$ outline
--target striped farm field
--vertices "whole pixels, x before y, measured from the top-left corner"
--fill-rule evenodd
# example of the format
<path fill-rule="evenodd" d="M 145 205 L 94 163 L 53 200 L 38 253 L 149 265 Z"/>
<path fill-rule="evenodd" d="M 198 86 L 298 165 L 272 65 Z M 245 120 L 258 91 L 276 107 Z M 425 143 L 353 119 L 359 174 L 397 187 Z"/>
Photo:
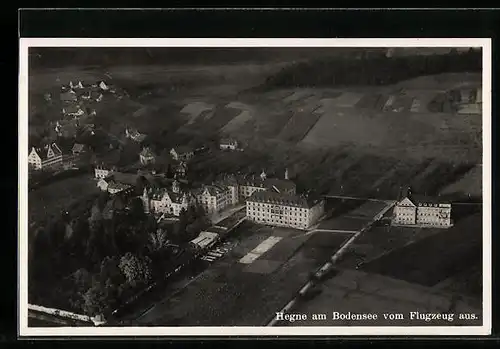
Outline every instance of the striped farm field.
<path fill-rule="evenodd" d="M 293 115 L 280 133 L 278 137 L 282 140 L 293 142 L 297 142 L 301 141 L 314 126 L 319 119 L 320 115 L 316 113 L 306 113 L 301 112 L 295 113 Z"/>
<path fill-rule="evenodd" d="M 188 124 L 193 124 L 196 120 L 203 112 L 211 110 L 214 108 L 214 105 L 200 101 L 198 102 L 193 102 L 186 105 L 182 108 L 180 112 L 186 114 L 188 114 L 189 119 Z"/>

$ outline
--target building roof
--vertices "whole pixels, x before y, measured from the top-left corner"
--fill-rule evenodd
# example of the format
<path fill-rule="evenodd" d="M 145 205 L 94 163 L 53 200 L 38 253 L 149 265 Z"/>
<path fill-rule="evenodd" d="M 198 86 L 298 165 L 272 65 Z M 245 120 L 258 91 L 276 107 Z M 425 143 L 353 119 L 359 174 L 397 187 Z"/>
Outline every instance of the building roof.
<path fill-rule="evenodd" d="M 233 145 L 237 144 L 237 140 L 228 138 L 223 138 L 225 139 L 221 139 L 220 144 L 225 145 Z"/>
<path fill-rule="evenodd" d="M 64 113 L 68 114 L 69 113 L 78 113 L 79 111 L 83 111 L 79 105 L 72 104 L 65 107 L 64 108 Z"/>
<path fill-rule="evenodd" d="M 76 97 L 75 93 L 69 92 L 69 91 L 60 94 L 60 99 L 63 101 L 76 101 L 77 97 Z"/>
<path fill-rule="evenodd" d="M 286 206 L 305 208 L 309 208 L 315 205 L 321 201 L 321 199 L 312 197 L 306 197 L 301 195 L 297 195 L 283 194 L 267 190 L 269 191 L 258 191 L 251 195 L 248 201 L 253 202 L 258 202 L 274 204 Z"/>
<path fill-rule="evenodd" d="M 49 147 L 50 148 L 51 148 L 55 157 L 63 155 L 62 154 L 62 152 L 55 142 L 51 144 L 47 145 L 46 145 L 42 148 L 34 148 L 39 157 L 43 160 L 49 159 L 48 158 Z"/>
<path fill-rule="evenodd" d="M 228 178 L 235 178 L 238 184 L 248 186 L 271 189 L 278 192 L 282 192 L 292 190 L 293 190 L 297 187 L 293 181 L 284 179 L 276 178 L 268 178 L 263 180 L 259 177 L 254 176 L 250 177 L 241 176 L 237 177 L 232 176 Z"/>
<path fill-rule="evenodd" d="M 400 202 L 406 198 L 408 198 L 411 202 L 417 206 L 420 204 L 449 204 L 451 203 L 447 200 L 443 198 L 437 197 L 432 197 L 423 195 L 415 194 L 411 194 L 407 196 L 402 198 L 399 202 Z"/>
<path fill-rule="evenodd" d="M 109 180 L 108 183 L 108 191 L 109 189 L 120 190 L 124 190 L 128 189 L 132 187 L 132 185 L 121 182 L 120 182 L 113 180 Z"/>
<path fill-rule="evenodd" d="M 151 148 L 142 148 L 144 149 L 140 152 L 140 156 L 147 157 L 154 157 L 155 155 L 153 153 L 150 149 Z"/>
<path fill-rule="evenodd" d="M 204 185 L 200 193 L 201 194 L 206 190 L 208 191 L 211 196 L 215 196 L 224 192 L 225 191 L 224 187 L 223 187 L 219 185 L 213 184 L 211 185 Z"/>
<path fill-rule="evenodd" d="M 178 154 L 184 154 L 193 152 L 193 149 L 189 146 L 178 146 L 171 149 L 177 153 Z"/>
<path fill-rule="evenodd" d="M 80 152 L 84 150 L 85 149 L 85 145 L 77 143 L 76 142 L 72 148 L 72 151 Z"/>
<path fill-rule="evenodd" d="M 189 196 L 189 194 L 185 192 L 176 193 L 166 188 L 156 188 L 153 187 L 149 188 L 148 193 L 149 197 L 153 200 L 160 200 L 166 195 L 168 195 L 171 201 L 178 204 L 182 203 L 183 198 Z"/>
<path fill-rule="evenodd" d="M 137 174 L 126 173 L 122 172 L 112 172 L 108 178 L 106 179 L 109 181 L 113 181 L 119 183 L 126 184 L 131 186 L 135 186 L 138 177 Z"/>

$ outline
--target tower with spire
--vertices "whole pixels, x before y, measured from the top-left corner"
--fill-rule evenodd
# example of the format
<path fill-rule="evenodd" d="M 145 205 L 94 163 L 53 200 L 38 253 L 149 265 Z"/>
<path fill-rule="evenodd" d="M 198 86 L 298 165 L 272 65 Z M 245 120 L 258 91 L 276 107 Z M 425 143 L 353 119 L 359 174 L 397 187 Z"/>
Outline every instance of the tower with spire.
<path fill-rule="evenodd" d="M 287 167 L 285 170 L 284 176 L 285 180 L 289 180 L 289 171 Z"/>

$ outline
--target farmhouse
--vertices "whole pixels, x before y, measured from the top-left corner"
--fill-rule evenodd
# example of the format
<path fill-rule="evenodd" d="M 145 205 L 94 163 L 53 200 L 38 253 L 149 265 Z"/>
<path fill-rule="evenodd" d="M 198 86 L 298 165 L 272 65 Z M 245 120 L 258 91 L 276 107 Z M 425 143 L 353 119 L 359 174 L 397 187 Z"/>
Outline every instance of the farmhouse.
<path fill-rule="evenodd" d="M 268 225 L 290 227 L 300 229 L 306 229 L 315 223 L 324 214 L 324 203 L 323 199 L 315 198 L 315 199 L 300 195 L 279 193 L 269 190 L 256 192 L 247 199 L 246 210 L 247 218 L 256 222 Z"/>
<path fill-rule="evenodd" d="M 187 146 L 180 146 L 171 149 L 170 153 L 173 159 L 177 161 L 188 161 L 194 156 L 194 152 L 193 149 Z"/>
<path fill-rule="evenodd" d="M 206 213 L 210 215 L 216 213 L 220 212 L 230 205 L 231 205 L 232 201 L 232 193 L 230 188 L 225 186 L 213 185 L 205 185 L 196 193 L 196 198 L 198 202 L 204 209 Z"/>
<path fill-rule="evenodd" d="M 221 150 L 236 150 L 238 147 L 238 141 L 234 139 L 222 139 L 219 145 Z"/>
<path fill-rule="evenodd" d="M 182 191 L 180 187 L 180 183 L 174 180 L 171 190 L 164 188 L 154 188 L 150 187 L 144 189 L 141 199 L 144 207 L 144 211 L 147 213 L 170 214 L 178 217 L 183 210 L 187 210 L 189 206 L 193 205 L 195 201 L 192 195 L 188 192 Z"/>
<path fill-rule="evenodd" d="M 31 151 L 28 157 L 28 164 L 32 169 L 39 170 L 58 167 L 61 166 L 63 161 L 62 152 L 58 146 L 54 143 L 47 145 L 42 148 L 38 148 L 32 147 Z"/>
<path fill-rule="evenodd" d="M 397 203 L 394 209 L 393 225 L 410 226 L 415 226 L 447 228 L 452 225 L 451 216 L 451 204 L 447 202 L 444 202 L 431 198 L 415 196 L 409 191 Z"/>
<path fill-rule="evenodd" d="M 155 156 L 149 147 L 145 147 L 140 153 L 139 155 L 141 164 L 145 165 L 154 164 L 155 162 Z"/>

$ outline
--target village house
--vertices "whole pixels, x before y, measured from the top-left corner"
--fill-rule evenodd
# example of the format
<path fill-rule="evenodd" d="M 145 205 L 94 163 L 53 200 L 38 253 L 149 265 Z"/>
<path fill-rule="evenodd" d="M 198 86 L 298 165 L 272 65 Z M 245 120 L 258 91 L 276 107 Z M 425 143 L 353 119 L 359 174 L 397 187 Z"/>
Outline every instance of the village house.
<path fill-rule="evenodd" d="M 316 222 L 324 213 L 324 200 L 320 198 L 313 199 L 306 196 L 280 193 L 270 190 L 265 191 L 258 191 L 252 194 L 246 201 L 246 210 L 247 218 L 257 223 L 301 229 L 307 229 Z"/>
<path fill-rule="evenodd" d="M 154 164 L 155 162 L 155 156 L 149 147 L 145 147 L 140 153 L 139 155 L 141 164 L 144 165 Z"/>
<path fill-rule="evenodd" d="M 115 167 L 111 168 L 106 167 L 102 165 L 99 165 L 94 168 L 94 174 L 96 179 L 103 179 L 108 177 L 114 172 L 116 172 L 116 168 Z"/>
<path fill-rule="evenodd" d="M 179 178 L 185 178 L 187 174 L 188 166 L 186 162 L 182 161 L 181 162 L 173 166 L 174 177 L 175 176 L 177 176 Z"/>
<path fill-rule="evenodd" d="M 140 133 L 135 129 L 130 129 L 127 127 L 125 131 L 125 133 L 126 137 L 135 141 L 136 142 L 140 143 L 144 141 L 146 137 L 146 135 Z"/>
<path fill-rule="evenodd" d="M 452 226 L 451 213 L 452 208 L 451 203 L 431 198 L 414 195 L 412 194 L 409 188 L 406 193 L 403 194 L 394 207 L 394 213 L 392 223 L 393 225 L 404 226 L 415 226 L 426 227 L 447 228 Z"/>
<path fill-rule="evenodd" d="M 77 117 L 82 116 L 86 113 L 85 112 L 79 105 L 70 105 L 68 106 L 67 106 L 62 109 L 62 113 L 66 116 L 70 116 Z"/>
<path fill-rule="evenodd" d="M 79 82 L 77 84 L 73 84 L 73 83 L 71 80 L 69 84 L 70 89 L 83 89 L 84 87 L 81 81 L 77 81 Z"/>
<path fill-rule="evenodd" d="M 222 139 L 220 142 L 219 146 L 221 150 L 237 150 L 238 148 L 238 141 L 234 139 Z"/>
<path fill-rule="evenodd" d="M 32 147 L 28 157 L 28 163 L 31 168 L 37 170 L 49 169 L 58 167 L 62 166 L 63 158 L 62 152 L 55 142 L 51 144 L 47 145 L 42 148 L 38 148 Z"/>
<path fill-rule="evenodd" d="M 121 192 L 125 194 L 131 193 L 134 191 L 137 179 L 137 176 L 133 174 L 118 172 L 110 172 L 107 177 L 99 179 L 97 185 L 102 191 L 106 191 L 110 194 L 115 194 Z"/>
<path fill-rule="evenodd" d="M 192 148 L 187 146 L 180 146 L 171 149 L 170 153 L 173 159 L 177 161 L 183 161 L 187 162 L 188 161 L 194 156 L 194 152 Z"/>
<path fill-rule="evenodd" d="M 109 90 L 109 86 L 103 81 L 100 81 L 98 86 L 100 86 L 98 87 L 104 91 L 108 91 Z"/>
<path fill-rule="evenodd" d="M 175 216 L 179 216 L 183 210 L 187 210 L 195 201 L 191 193 L 181 190 L 179 181 L 174 181 L 170 190 L 167 188 L 161 188 L 145 187 L 141 199 L 146 213 L 167 214 Z"/>
<path fill-rule="evenodd" d="M 60 100 L 63 102 L 69 103 L 76 102 L 77 100 L 77 96 L 75 92 L 76 91 L 70 90 L 60 94 Z"/>
<path fill-rule="evenodd" d="M 73 147 L 72 148 L 72 154 L 75 156 L 81 155 L 87 151 L 87 147 L 83 144 L 75 143 Z"/>
<path fill-rule="evenodd" d="M 197 202 L 203 207 L 206 213 L 210 215 L 221 212 L 226 208 L 231 205 L 232 201 L 232 194 L 230 188 L 225 186 L 213 185 L 205 185 L 200 189 L 199 189 L 196 195 Z"/>

